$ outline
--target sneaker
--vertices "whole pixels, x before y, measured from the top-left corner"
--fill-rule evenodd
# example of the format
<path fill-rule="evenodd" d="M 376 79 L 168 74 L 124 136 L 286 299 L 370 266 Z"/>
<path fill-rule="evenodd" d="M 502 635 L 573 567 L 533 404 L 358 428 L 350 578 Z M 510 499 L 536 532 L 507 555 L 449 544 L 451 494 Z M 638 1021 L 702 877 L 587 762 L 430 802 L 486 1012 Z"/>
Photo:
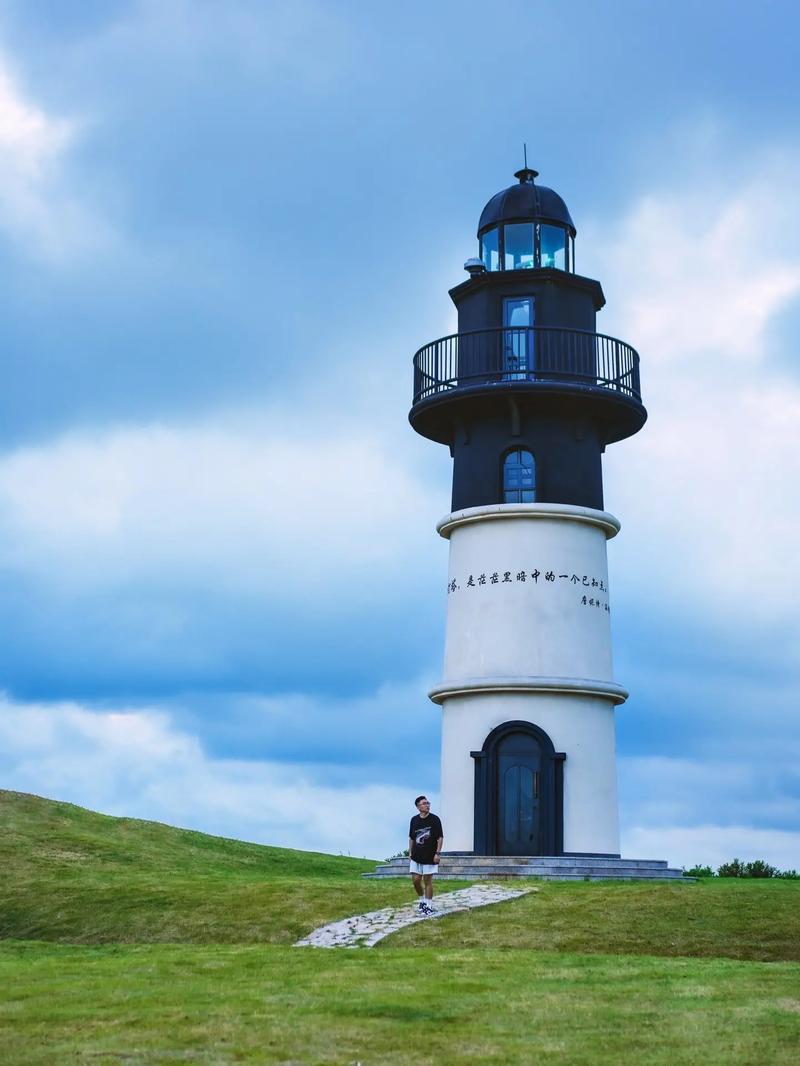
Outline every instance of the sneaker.
<path fill-rule="evenodd" d="M 435 908 L 432 903 L 426 903 L 425 912 L 428 915 L 435 915 L 437 912 Z"/>
<path fill-rule="evenodd" d="M 427 911 L 427 906 L 424 900 L 421 900 L 418 905 L 418 912 L 421 914 L 425 914 Z"/>

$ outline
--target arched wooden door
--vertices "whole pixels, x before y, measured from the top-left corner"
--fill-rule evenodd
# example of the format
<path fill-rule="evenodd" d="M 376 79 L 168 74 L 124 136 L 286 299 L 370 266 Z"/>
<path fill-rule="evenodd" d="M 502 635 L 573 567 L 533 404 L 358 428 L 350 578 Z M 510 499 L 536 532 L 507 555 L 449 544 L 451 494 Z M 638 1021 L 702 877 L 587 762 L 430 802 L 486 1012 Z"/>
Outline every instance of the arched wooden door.
<path fill-rule="evenodd" d="M 496 803 L 497 819 L 496 833 L 497 853 L 501 855 L 541 855 L 541 747 L 533 735 L 522 733 L 509 733 L 497 747 Z"/>
<path fill-rule="evenodd" d="M 490 855 L 557 855 L 563 853 L 563 753 L 556 752 L 548 735 L 533 723 L 515 720 L 496 727 L 487 737 L 482 750 L 470 752 L 475 761 L 475 853 Z"/>

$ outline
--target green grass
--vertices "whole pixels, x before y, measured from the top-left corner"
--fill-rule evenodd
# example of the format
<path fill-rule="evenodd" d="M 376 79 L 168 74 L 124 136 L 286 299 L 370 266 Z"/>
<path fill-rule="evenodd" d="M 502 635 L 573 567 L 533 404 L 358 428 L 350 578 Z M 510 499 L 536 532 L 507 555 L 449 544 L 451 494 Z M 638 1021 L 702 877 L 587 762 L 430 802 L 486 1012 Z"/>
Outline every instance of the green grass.
<path fill-rule="evenodd" d="M 711 880 L 694 885 L 542 882 L 537 893 L 508 904 L 419 924 L 387 939 L 376 949 L 323 951 L 290 947 L 295 939 L 329 920 L 411 898 L 407 881 L 368 882 L 359 877 L 371 861 L 261 847 L 150 823 L 109 817 L 30 796 L 0 791 L 0 1063 L 7 1064 L 228 1062 L 365 1064 L 556 1063 L 774 1064 L 793 1063 L 800 1057 L 799 883 Z"/>
<path fill-rule="evenodd" d="M 787 1064 L 796 1062 L 800 1030 L 800 989 L 795 965 L 706 960 L 540 954 L 525 951 L 404 949 L 387 952 L 232 946 L 166 946 L 71 948 L 59 945 L 0 945 L 0 985 L 6 990 L 0 1017 L 0 1058 L 4 1063 L 119 1062 L 213 1062 L 372 1064 L 537 1063 L 616 1064 L 622 1063 Z"/>
<path fill-rule="evenodd" d="M 404 929 L 385 942 L 387 946 L 431 946 L 437 948 L 495 948 L 613 954 L 645 954 L 667 956 L 719 957 L 765 961 L 800 961 L 800 881 L 705 878 L 696 884 L 643 883 L 629 882 L 591 883 L 542 882 L 539 891 L 503 906 L 453 916 L 449 921 Z"/>

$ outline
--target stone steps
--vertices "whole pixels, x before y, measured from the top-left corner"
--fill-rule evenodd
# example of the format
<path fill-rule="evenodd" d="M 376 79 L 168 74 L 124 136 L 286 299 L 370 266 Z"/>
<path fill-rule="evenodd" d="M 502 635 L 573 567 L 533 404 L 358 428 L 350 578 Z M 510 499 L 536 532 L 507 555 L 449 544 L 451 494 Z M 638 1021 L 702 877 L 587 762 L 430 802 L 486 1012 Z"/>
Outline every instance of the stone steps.
<path fill-rule="evenodd" d="M 532 877 L 549 880 L 634 880 L 691 881 L 695 879 L 685 877 L 681 870 L 668 867 L 667 862 L 660 860 L 610 858 L 597 856 L 480 856 L 454 853 L 444 855 L 439 867 L 438 880 L 464 880 Z M 368 878 L 405 877 L 409 875 L 407 858 L 399 857 L 378 866 L 374 872 L 361 875 Z"/>

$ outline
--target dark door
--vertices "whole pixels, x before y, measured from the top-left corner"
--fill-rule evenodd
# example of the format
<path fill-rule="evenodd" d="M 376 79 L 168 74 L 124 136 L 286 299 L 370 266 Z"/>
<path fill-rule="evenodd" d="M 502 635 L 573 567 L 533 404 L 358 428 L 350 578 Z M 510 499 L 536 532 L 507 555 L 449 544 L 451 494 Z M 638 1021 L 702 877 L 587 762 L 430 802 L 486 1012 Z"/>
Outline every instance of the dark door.
<path fill-rule="evenodd" d="M 541 825 L 540 808 L 541 778 L 541 749 L 535 737 L 520 733 L 510 735 L 503 739 L 498 749 L 496 767 L 497 804 L 497 853 L 503 855 L 530 855 L 541 854 L 540 837 Z"/>

